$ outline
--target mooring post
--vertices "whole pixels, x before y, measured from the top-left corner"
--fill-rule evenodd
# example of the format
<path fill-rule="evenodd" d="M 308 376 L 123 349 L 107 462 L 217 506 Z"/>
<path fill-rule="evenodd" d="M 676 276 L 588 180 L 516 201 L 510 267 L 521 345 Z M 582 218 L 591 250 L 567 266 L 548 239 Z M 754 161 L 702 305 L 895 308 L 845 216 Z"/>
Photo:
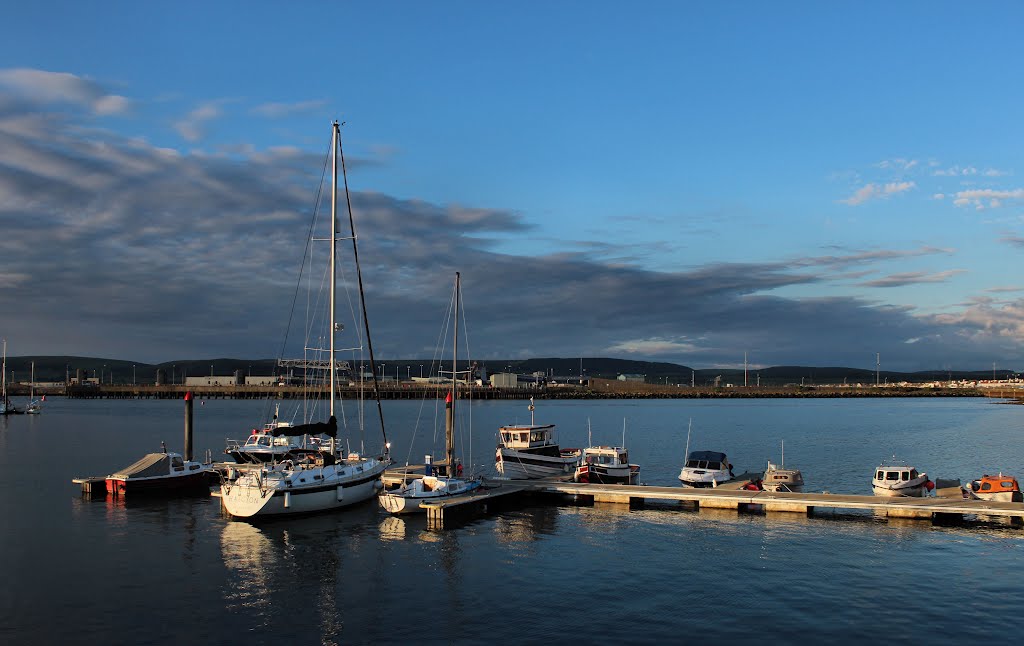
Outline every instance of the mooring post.
<path fill-rule="evenodd" d="M 191 391 L 185 393 L 185 429 L 184 452 L 184 459 L 190 462 L 193 458 L 193 399 Z"/>

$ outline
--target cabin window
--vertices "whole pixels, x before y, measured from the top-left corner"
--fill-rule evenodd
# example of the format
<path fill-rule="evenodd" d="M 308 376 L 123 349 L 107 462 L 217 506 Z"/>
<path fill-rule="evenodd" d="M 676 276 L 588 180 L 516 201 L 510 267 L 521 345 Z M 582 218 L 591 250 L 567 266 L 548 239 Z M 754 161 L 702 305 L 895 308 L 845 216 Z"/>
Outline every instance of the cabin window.
<path fill-rule="evenodd" d="M 910 478 L 912 479 L 916 479 L 919 475 L 916 469 L 911 469 L 910 472 Z"/>
<path fill-rule="evenodd" d="M 876 475 L 876 479 L 879 480 L 883 480 L 884 478 L 884 472 L 882 471 L 878 471 Z"/>
<path fill-rule="evenodd" d="M 708 462 L 707 464 L 707 468 L 715 470 L 721 470 L 722 468 L 721 463 L 719 462 Z"/>
<path fill-rule="evenodd" d="M 990 482 L 983 482 L 981 488 L 982 491 L 988 491 L 992 489 L 992 486 Z"/>
<path fill-rule="evenodd" d="M 900 476 L 899 472 L 886 472 L 886 480 L 889 481 L 898 481 Z"/>
<path fill-rule="evenodd" d="M 269 446 L 270 442 L 269 443 L 269 438 L 265 437 L 260 437 L 258 443 L 259 445 L 264 446 Z"/>
<path fill-rule="evenodd" d="M 1002 481 L 1001 483 L 1000 481 L 1000 486 L 1005 489 L 1014 489 L 1014 483 L 1011 481 Z"/>
<path fill-rule="evenodd" d="M 902 481 L 909 481 L 910 479 L 910 475 L 912 475 L 908 472 L 902 472 L 901 477 Z"/>
<path fill-rule="evenodd" d="M 519 440 L 523 442 L 527 442 L 528 440 L 529 434 L 527 433 L 521 433 L 523 434 L 519 434 Z"/>

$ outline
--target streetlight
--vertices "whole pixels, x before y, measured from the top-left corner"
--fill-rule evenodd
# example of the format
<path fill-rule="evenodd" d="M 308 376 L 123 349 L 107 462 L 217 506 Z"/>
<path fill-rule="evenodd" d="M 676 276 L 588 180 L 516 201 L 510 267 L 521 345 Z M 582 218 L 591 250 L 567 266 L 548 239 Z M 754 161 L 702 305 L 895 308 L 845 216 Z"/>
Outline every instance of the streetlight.
<path fill-rule="evenodd" d="M 420 377 L 422 380 L 423 376 L 423 364 L 420 364 Z"/>
<path fill-rule="evenodd" d="M 133 364 L 133 385 L 136 385 L 136 366 L 137 365 Z"/>
<path fill-rule="evenodd" d="M 411 365 L 408 365 L 407 363 L 407 381 L 411 381 Z"/>

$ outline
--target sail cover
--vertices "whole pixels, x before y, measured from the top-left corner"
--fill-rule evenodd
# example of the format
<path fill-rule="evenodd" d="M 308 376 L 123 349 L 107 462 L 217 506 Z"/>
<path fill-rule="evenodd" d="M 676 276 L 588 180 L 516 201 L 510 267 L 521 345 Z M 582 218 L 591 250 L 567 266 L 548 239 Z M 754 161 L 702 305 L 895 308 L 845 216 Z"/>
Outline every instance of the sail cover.
<path fill-rule="evenodd" d="M 333 438 L 337 438 L 337 422 L 335 417 L 331 416 L 327 422 L 319 422 L 289 426 L 278 426 L 272 430 L 272 434 L 276 436 L 287 435 L 285 436 L 318 435 L 322 434 Z"/>
<path fill-rule="evenodd" d="M 150 453 L 135 463 L 108 476 L 114 478 L 135 478 L 168 475 L 170 471 L 169 467 L 170 457 L 165 453 Z"/>

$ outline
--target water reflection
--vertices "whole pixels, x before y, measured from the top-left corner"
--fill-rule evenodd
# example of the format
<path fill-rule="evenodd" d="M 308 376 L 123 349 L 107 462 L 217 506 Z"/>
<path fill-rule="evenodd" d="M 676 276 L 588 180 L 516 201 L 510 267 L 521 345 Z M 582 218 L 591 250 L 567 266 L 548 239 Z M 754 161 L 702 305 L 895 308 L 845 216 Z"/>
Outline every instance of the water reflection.
<path fill-rule="evenodd" d="M 247 523 L 229 522 L 224 525 L 221 535 L 221 549 L 223 562 L 233 576 L 228 579 L 223 593 L 227 609 L 245 610 L 254 627 L 265 627 L 269 625 L 269 615 L 271 587 L 270 582 L 282 557 L 271 541 L 260 528 Z"/>
<path fill-rule="evenodd" d="M 405 540 L 407 531 L 405 519 L 396 516 L 388 516 L 380 523 L 379 527 L 380 535 L 383 540 L 393 540 L 398 541 Z"/>

